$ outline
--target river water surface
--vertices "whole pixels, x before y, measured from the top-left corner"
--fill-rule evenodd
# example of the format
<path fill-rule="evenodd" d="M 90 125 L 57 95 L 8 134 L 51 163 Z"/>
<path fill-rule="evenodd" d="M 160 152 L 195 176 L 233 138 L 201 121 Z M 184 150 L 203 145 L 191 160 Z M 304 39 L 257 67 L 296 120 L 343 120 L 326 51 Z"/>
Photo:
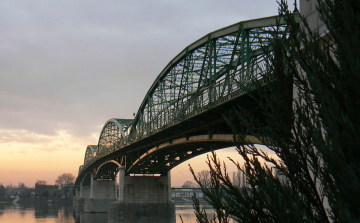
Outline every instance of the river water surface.
<path fill-rule="evenodd" d="M 3 223 L 98 223 L 104 223 L 108 222 L 108 213 L 85 213 L 75 212 L 71 203 L 49 203 L 43 202 L 41 203 L 15 204 L 9 203 L 5 204 L 0 202 L 0 222 Z M 193 209 L 191 205 L 175 205 L 175 218 L 176 223 L 181 223 L 180 214 L 184 222 L 189 223 L 196 223 L 196 218 Z M 211 209 L 207 209 L 207 213 L 213 213 Z M 150 223 L 159 221 L 148 220 L 149 223 Z M 149 216 L 149 219 L 154 219 L 154 216 Z"/>

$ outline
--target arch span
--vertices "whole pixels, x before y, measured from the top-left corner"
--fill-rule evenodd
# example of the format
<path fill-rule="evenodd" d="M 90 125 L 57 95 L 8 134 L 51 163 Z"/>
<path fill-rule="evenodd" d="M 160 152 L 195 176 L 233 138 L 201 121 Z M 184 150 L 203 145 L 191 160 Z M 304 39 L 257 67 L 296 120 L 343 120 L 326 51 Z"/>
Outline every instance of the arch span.
<path fill-rule="evenodd" d="M 84 176 L 82 181 L 81 182 L 82 186 L 90 186 L 91 184 L 91 179 L 92 173 L 88 172 L 90 173 L 85 174 L 85 176 Z"/>
<path fill-rule="evenodd" d="M 175 139 L 170 142 L 161 144 L 151 149 L 142 155 L 128 168 L 127 173 L 156 174 L 163 174 L 185 161 L 208 152 L 233 146 L 235 146 L 233 134 L 216 134 L 212 135 L 200 135 Z M 261 140 L 253 136 L 246 136 L 245 140 L 245 144 L 262 144 Z"/>
<path fill-rule="evenodd" d="M 129 127 L 133 120 L 131 119 L 109 119 L 105 124 L 101 132 L 98 143 L 96 153 L 96 157 L 98 158 L 103 156 L 116 150 L 120 140 L 123 140 L 125 136 L 125 133 Z"/>
<path fill-rule="evenodd" d="M 210 133 L 212 135 L 218 133 L 227 134 L 231 132 L 218 128 L 221 124 L 219 117 L 230 109 L 235 104 L 242 103 L 244 109 L 255 111 L 253 100 L 246 94 L 266 85 L 263 76 L 267 66 L 268 54 L 264 54 L 264 50 L 271 51 L 270 43 L 273 36 L 285 38 L 289 35 L 285 19 L 280 16 L 274 16 L 237 23 L 212 32 L 196 41 L 188 46 L 170 61 L 157 77 L 145 96 L 133 120 L 127 119 L 109 119 L 101 131 L 94 159 L 90 150 L 79 176 L 83 175 L 88 169 L 95 168 L 103 162 L 112 159 L 121 159 L 127 170 L 147 172 L 149 168 L 159 172 L 161 165 L 168 169 L 180 163 L 175 158 L 182 160 L 194 156 L 197 152 L 193 149 L 191 154 L 182 154 L 178 148 L 182 146 L 203 148 L 205 147 L 215 149 L 223 148 L 231 142 L 217 141 L 188 142 L 190 138 L 186 140 L 187 144 L 173 144 L 183 136 L 190 137 Z M 170 149 L 176 150 L 173 154 L 178 155 L 172 160 L 165 163 L 165 158 L 169 159 Z M 154 157 L 159 157 L 160 163 L 157 168 L 151 162 L 155 161 Z M 299 22 L 300 18 L 298 14 L 294 14 L 295 19 Z M 151 156 L 140 156 L 150 151 Z M 158 149 L 162 145 L 167 149 Z M 163 144 L 167 140 L 169 145 Z"/>
<path fill-rule="evenodd" d="M 85 165 L 89 163 L 95 159 L 96 157 L 97 146 L 95 145 L 88 145 L 85 152 L 84 162 L 84 166 Z"/>
<path fill-rule="evenodd" d="M 281 30 L 275 35 L 286 36 L 286 24 L 284 18 L 276 16 L 248 21 L 244 21 L 212 32 L 189 45 L 174 58 L 160 73 L 145 96 L 133 122 L 129 138 L 134 139 L 144 137 L 195 115 L 234 97 L 252 90 L 260 84 L 267 61 L 263 51 L 269 43 L 276 30 Z"/>
<path fill-rule="evenodd" d="M 109 161 L 103 163 L 97 168 L 95 176 L 95 179 L 109 179 L 114 180 L 120 166 L 121 166 L 117 161 L 113 160 L 109 160 Z"/>

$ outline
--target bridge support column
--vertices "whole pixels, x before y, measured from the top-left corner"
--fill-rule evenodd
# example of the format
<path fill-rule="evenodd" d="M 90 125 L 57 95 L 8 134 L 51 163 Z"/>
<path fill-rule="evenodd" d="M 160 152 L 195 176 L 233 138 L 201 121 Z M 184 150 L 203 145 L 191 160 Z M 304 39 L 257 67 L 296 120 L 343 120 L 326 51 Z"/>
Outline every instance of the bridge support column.
<path fill-rule="evenodd" d="M 118 192 L 119 190 L 117 186 L 117 178 L 115 174 L 114 183 L 115 184 L 114 187 L 115 191 L 114 189 L 115 196 L 115 199 L 118 199 Z"/>
<path fill-rule="evenodd" d="M 91 193 L 91 186 L 85 186 L 81 185 L 80 188 L 79 195 L 80 193 L 80 198 L 90 198 L 91 194 L 90 191 Z"/>
<path fill-rule="evenodd" d="M 124 168 L 123 166 L 119 168 L 119 174 L 118 172 L 119 180 L 119 192 L 118 201 L 123 202 L 125 201 L 125 166 Z"/>
<path fill-rule="evenodd" d="M 73 206 L 80 211 L 80 210 L 82 211 L 84 207 L 84 205 L 85 199 L 89 199 L 90 198 L 90 194 L 91 188 L 90 186 L 85 186 L 81 184 L 80 186 L 80 190 L 76 190 L 76 196 L 73 200 Z"/>
<path fill-rule="evenodd" d="M 80 190 L 78 189 L 77 188 L 75 192 L 76 192 L 74 199 L 73 197 L 73 209 L 76 210 L 77 208 L 77 204 L 79 198 L 80 200 Z"/>
<path fill-rule="evenodd" d="M 84 206 L 84 211 L 85 213 L 92 212 L 97 212 L 101 213 L 108 212 L 110 202 L 116 201 L 116 195 L 115 191 L 116 187 L 116 181 L 114 180 L 93 180 L 92 178 L 91 183 L 90 197 L 89 199 L 85 199 Z"/>
<path fill-rule="evenodd" d="M 125 169 L 121 168 L 119 174 L 119 197 L 117 202 L 110 203 L 109 210 L 109 223 L 116 222 L 175 222 L 175 205 L 171 201 L 171 189 L 170 172 L 165 176 L 155 177 L 157 176 L 125 176 Z"/>
<path fill-rule="evenodd" d="M 90 185 L 90 198 L 93 198 L 93 180 L 94 180 L 92 175 L 91 174 Z"/>

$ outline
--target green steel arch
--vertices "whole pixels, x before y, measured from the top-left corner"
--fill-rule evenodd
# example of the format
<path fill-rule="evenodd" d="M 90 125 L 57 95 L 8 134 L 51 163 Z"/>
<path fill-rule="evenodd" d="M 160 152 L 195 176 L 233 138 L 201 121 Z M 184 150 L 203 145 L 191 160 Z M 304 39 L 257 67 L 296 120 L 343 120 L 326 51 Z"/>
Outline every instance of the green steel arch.
<path fill-rule="evenodd" d="M 256 82 L 261 81 L 262 75 L 266 68 L 267 61 L 263 51 L 264 46 L 269 45 L 270 41 L 274 34 L 274 30 L 282 30 L 284 35 L 286 32 L 285 20 L 278 16 L 254 20 L 241 22 L 210 33 L 188 46 L 173 59 L 163 70 L 156 79 L 147 93 L 137 113 L 129 135 L 123 142 L 125 144 L 134 141 L 152 134 L 162 129 L 180 122 L 199 113 L 207 110 L 225 101 L 234 94 L 246 94 L 248 90 L 252 90 L 251 85 Z"/>
<path fill-rule="evenodd" d="M 117 145 L 118 145 L 121 140 L 123 140 L 126 136 L 125 132 L 133 121 L 134 120 L 128 119 L 109 119 L 105 124 L 101 132 L 98 143 L 96 153 L 96 157 L 100 157 L 108 154 L 118 149 Z"/>
<path fill-rule="evenodd" d="M 242 96 L 253 90 L 263 83 L 262 78 L 266 70 L 267 58 L 263 48 L 271 51 L 270 42 L 274 35 L 287 37 L 287 29 L 285 19 L 279 16 L 275 16 L 253 20 L 240 22 L 230 26 L 212 32 L 191 44 L 182 51 L 172 60 L 168 64 L 158 76 L 147 93 L 133 120 L 127 119 L 112 119 L 108 120 L 101 131 L 95 157 L 87 160 L 81 170 L 85 169 L 94 162 L 104 160 L 110 154 L 117 153 L 117 154 L 135 143 L 185 121 L 219 106 L 234 98 Z M 145 160 L 141 153 L 132 162 L 141 159 Z M 128 150 L 122 154 L 123 159 Z M 295 15 L 299 22 L 299 17 Z"/>
<path fill-rule="evenodd" d="M 97 146 L 95 145 L 88 145 L 86 149 L 84 160 L 84 165 L 85 165 L 91 162 L 96 158 L 96 154 Z"/>

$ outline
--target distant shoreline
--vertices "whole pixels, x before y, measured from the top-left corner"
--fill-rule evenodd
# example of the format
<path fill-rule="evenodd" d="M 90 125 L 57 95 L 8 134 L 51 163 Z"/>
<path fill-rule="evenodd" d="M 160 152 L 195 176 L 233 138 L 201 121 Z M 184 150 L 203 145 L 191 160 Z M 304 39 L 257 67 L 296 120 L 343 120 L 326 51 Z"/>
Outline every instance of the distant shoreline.
<path fill-rule="evenodd" d="M 74 199 L 70 198 L 32 198 L 21 198 L 15 202 L 18 204 L 22 204 L 35 203 L 72 203 Z M 0 204 L 13 204 L 11 203 L 17 199 L 18 198 L 0 198 Z"/>

